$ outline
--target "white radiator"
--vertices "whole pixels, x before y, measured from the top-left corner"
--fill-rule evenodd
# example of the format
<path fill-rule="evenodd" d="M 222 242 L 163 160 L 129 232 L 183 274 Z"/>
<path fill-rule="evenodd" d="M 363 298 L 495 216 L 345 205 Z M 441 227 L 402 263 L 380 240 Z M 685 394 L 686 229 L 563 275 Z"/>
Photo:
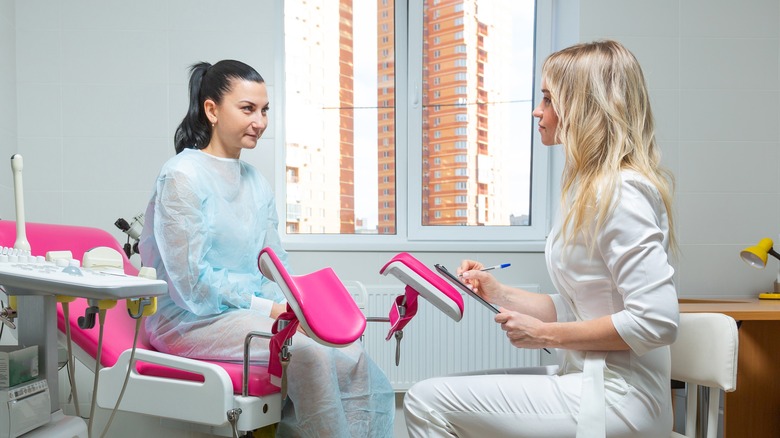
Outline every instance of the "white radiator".
<path fill-rule="evenodd" d="M 494 314 L 470 297 L 464 296 L 464 314 L 461 322 L 456 322 L 441 312 L 429 302 L 421 297 L 419 301 L 418 313 L 404 329 L 399 366 L 395 365 L 396 340 L 393 336 L 388 342 L 384 339 L 389 329 L 389 322 L 369 322 L 364 337 L 364 345 L 370 355 L 385 372 L 396 391 L 405 391 L 418 381 L 431 377 L 463 372 L 498 368 L 540 366 L 540 350 L 528 350 L 512 347 L 498 324 L 493 321 Z M 366 303 L 361 303 L 360 298 L 356 297 L 366 316 L 387 317 L 394 297 L 404 292 L 404 286 L 367 286 Z M 522 289 L 538 292 L 539 285 L 519 285 Z"/>

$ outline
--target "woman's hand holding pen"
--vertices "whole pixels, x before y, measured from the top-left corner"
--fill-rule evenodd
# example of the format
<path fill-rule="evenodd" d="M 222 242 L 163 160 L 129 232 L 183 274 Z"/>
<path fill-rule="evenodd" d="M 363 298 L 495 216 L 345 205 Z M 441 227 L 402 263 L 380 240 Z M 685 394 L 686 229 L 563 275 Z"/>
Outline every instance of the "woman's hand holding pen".
<path fill-rule="evenodd" d="M 487 271 L 483 271 L 484 265 L 480 262 L 469 260 L 464 260 L 456 271 L 458 275 L 462 279 L 464 283 L 471 287 L 473 291 L 480 295 L 489 302 L 500 305 L 504 303 L 503 298 L 503 285 L 499 282 Z"/>

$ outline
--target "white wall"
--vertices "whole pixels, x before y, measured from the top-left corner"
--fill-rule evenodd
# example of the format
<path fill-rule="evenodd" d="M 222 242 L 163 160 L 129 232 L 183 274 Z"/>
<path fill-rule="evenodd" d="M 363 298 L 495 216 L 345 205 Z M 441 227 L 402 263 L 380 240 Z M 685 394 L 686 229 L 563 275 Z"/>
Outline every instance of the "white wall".
<path fill-rule="evenodd" d="M 681 296 L 753 296 L 769 287 L 778 270 L 778 261 L 771 259 L 766 270 L 758 271 L 748 267 L 738 257 L 739 250 L 763 237 L 770 237 L 777 241 L 780 230 L 780 156 L 778 123 L 780 119 L 779 67 L 780 5 L 776 0 L 720 1 L 702 0 L 628 1 L 589 0 L 581 2 L 580 31 L 582 40 L 610 37 L 622 41 L 635 53 L 644 67 L 652 98 L 665 162 L 677 176 L 677 216 L 681 255 L 678 265 L 678 289 Z"/>
<path fill-rule="evenodd" d="M 235 1 L 217 5 L 212 2 L 183 0 L 79 1 L 26 0 L 16 2 L 18 125 L 18 152 L 24 156 L 26 217 L 28 221 L 86 225 L 104 228 L 121 239 L 125 237 L 112 225 L 118 217 L 129 218 L 144 210 L 156 175 L 163 162 L 174 154 L 173 132 L 186 111 L 188 67 L 199 60 L 213 62 L 227 58 L 241 59 L 263 72 L 273 72 L 272 46 L 274 27 L 272 1 Z M 273 132 L 268 132 L 257 153 L 246 159 L 258 161 L 273 147 Z M 266 81 L 273 92 L 274 77 L 270 74 Z"/>
<path fill-rule="evenodd" d="M 0 218 L 4 219 L 11 218 L 13 214 L 12 180 L 9 161 L 7 161 L 16 149 L 17 114 L 16 109 L 16 51 L 15 4 L 14 0 L 0 0 L 0 61 L 0 113 L 0 157 L 4 157 L 0 162 Z"/>

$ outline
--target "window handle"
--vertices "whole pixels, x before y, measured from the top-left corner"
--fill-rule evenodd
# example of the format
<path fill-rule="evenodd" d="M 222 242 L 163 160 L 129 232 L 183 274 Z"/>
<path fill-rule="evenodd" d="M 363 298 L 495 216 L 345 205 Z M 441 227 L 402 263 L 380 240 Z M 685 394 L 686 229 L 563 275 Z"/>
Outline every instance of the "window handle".
<path fill-rule="evenodd" d="M 416 108 L 419 107 L 420 99 L 419 84 L 415 84 L 413 93 L 412 98 L 412 107 Z"/>

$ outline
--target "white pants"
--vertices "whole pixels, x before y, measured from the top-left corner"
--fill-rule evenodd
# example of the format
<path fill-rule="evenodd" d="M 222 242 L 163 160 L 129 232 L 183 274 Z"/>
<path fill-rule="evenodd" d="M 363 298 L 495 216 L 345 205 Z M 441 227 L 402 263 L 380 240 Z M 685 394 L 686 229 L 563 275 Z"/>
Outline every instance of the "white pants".
<path fill-rule="evenodd" d="M 574 437 L 576 433 L 582 383 L 582 373 L 575 373 L 560 376 L 515 374 L 503 375 L 469 375 L 435 378 L 416 383 L 406 394 L 404 404 L 407 427 L 410 437 L 529 437 L 533 438 L 556 437 Z M 671 409 L 663 410 L 662 418 L 654 417 L 646 397 L 629 386 L 624 394 L 617 394 L 607 391 L 606 428 L 608 437 L 669 437 L 672 428 Z"/>

